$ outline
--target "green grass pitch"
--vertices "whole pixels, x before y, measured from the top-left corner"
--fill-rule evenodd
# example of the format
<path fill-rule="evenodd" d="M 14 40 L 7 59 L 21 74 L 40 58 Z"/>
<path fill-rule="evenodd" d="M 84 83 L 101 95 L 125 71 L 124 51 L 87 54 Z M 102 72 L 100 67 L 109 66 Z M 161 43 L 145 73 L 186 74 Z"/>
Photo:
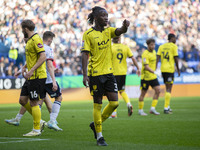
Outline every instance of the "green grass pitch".
<path fill-rule="evenodd" d="M 188 97 L 186 98 L 172 98 L 171 103 L 171 107 L 173 110 L 173 114 L 169 115 L 163 114 L 164 99 L 160 98 L 156 109 L 162 114 L 157 116 L 150 114 L 147 116 L 140 116 L 137 114 L 138 110 L 138 101 L 135 99 L 131 99 L 134 108 L 134 112 L 132 116 L 128 118 L 126 104 L 120 99 L 120 105 L 118 109 L 118 119 L 108 119 L 103 124 L 103 134 L 109 146 L 105 147 L 100 147 L 96 146 L 96 141 L 93 136 L 93 134 L 89 127 L 89 124 L 92 120 L 92 112 L 93 106 L 92 101 L 63 102 L 62 104 L 60 113 L 57 119 L 59 125 L 63 130 L 62 132 L 58 132 L 45 128 L 45 129 L 41 136 L 36 137 L 24 138 L 22 135 L 32 130 L 32 118 L 27 112 L 23 117 L 19 126 L 15 126 L 9 125 L 4 122 L 4 119 L 9 119 L 16 116 L 19 109 L 19 104 L 0 104 L 0 150 L 33 150 L 31 149 L 40 150 L 58 150 L 62 149 L 71 150 L 93 150 L 97 149 L 120 150 L 193 150 L 200 149 L 200 97 Z M 144 110 L 147 114 L 151 104 L 151 99 L 145 97 Z M 42 118 L 47 121 L 49 120 L 49 115 L 45 105 L 43 105 L 42 112 Z M 103 107 L 108 103 L 105 99 Z"/>

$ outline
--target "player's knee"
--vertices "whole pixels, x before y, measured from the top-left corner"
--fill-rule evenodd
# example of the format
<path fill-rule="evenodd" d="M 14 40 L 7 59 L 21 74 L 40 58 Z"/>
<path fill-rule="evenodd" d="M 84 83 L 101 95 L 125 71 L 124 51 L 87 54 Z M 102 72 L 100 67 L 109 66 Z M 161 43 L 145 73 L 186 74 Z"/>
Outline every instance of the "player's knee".
<path fill-rule="evenodd" d="M 109 103 L 111 104 L 109 105 L 115 109 L 119 106 L 119 102 L 117 101 L 110 101 Z"/>
<path fill-rule="evenodd" d="M 19 102 L 23 107 L 26 103 L 26 101 L 20 98 L 19 101 Z"/>
<path fill-rule="evenodd" d="M 61 102 L 62 100 L 62 96 L 60 96 L 56 98 L 56 102 L 57 101 Z"/>
<path fill-rule="evenodd" d="M 159 87 L 158 90 L 157 88 L 155 92 L 157 93 L 155 94 L 160 94 L 161 90 Z"/>

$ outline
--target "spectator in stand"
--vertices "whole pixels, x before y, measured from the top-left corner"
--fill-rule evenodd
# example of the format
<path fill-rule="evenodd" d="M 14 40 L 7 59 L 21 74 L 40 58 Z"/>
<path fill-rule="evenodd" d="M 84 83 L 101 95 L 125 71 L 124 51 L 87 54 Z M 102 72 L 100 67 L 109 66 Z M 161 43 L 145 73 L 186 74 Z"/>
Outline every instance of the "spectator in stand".
<path fill-rule="evenodd" d="M 200 53 L 200 4 L 198 0 L 134 0 L 130 1 L 108 0 L 98 0 L 94 1 L 90 0 L 71 0 L 67 1 L 63 0 L 52 0 L 46 1 L 30 0 L 22 0 L 18 1 L 8 0 L 0 0 L 0 11 L 1 15 L 0 20 L 0 42 L 9 47 L 12 45 L 20 51 L 18 51 L 21 55 L 25 55 L 23 36 L 20 32 L 20 24 L 23 19 L 28 18 L 33 20 L 36 25 L 37 34 L 42 35 L 47 30 L 57 33 L 57 37 L 55 37 L 52 47 L 55 51 L 55 61 L 57 66 L 64 66 L 64 62 L 56 60 L 61 58 L 65 60 L 68 56 L 68 63 L 76 65 L 70 65 L 73 75 L 79 74 L 76 69 L 81 65 L 81 62 L 76 60 L 80 55 L 80 51 L 83 32 L 89 28 L 88 24 L 84 21 L 94 5 L 104 7 L 108 10 L 109 15 L 110 25 L 114 27 L 119 27 L 122 22 L 122 18 L 126 17 L 132 23 L 123 39 L 125 44 L 129 46 L 136 57 L 141 55 L 146 45 L 145 44 L 146 39 L 153 37 L 156 41 L 156 47 L 166 42 L 167 42 L 167 33 L 173 33 L 177 35 L 177 45 L 180 53 L 189 53 L 193 54 L 195 48 L 195 58 L 191 57 L 195 61 L 199 61 Z M 193 62 L 185 60 L 183 56 L 182 58 L 181 58 L 188 68 Z M 129 64 L 128 69 L 130 73 L 133 73 L 132 69 L 135 69 Z"/>

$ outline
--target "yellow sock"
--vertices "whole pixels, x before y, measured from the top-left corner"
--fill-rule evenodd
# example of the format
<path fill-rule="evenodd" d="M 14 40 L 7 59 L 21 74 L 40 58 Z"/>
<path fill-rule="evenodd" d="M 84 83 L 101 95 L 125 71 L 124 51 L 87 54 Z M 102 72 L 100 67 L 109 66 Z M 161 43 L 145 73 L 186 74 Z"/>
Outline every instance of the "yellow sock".
<path fill-rule="evenodd" d="M 114 110 L 118 107 L 119 103 L 118 101 L 109 101 L 109 102 L 104 109 L 102 113 L 102 122 L 103 122 L 111 115 Z"/>
<path fill-rule="evenodd" d="M 32 109 L 30 105 L 30 102 L 28 100 L 27 104 L 26 104 L 22 107 L 25 107 L 28 112 L 32 115 Z"/>
<path fill-rule="evenodd" d="M 143 109 L 144 105 L 144 101 L 139 101 L 139 109 Z"/>
<path fill-rule="evenodd" d="M 97 133 L 102 132 L 102 127 L 101 112 L 102 104 L 94 103 L 93 106 L 93 116 L 95 127 L 95 129 Z"/>
<path fill-rule="evenodd" d="M 38 105 L 37 106 L 33 106 L 32 109 L 33 123 L 34 121 L 33 129 L 38 130 L 40 130 L 40 125 L 41 115 L 41 111 Z"/>
<path fill-rule="evenodd" d="M 131 102 L 130 101 L 130 100 L 126 92 L 124 90 L 121 94 L 122 97 L 126 103 L 126 104 Z"/>
<path fill-rule="evenodd" d="M 152 102 L 151 108 L 152 107 L 154 107 L 155 108 L 158 102 L 157 98 L 156 100 L 155 98 Z"/>
<path fill-rule="evenodd" d="M 170 105 L 171 93 L 167 92 L 165 94 L 165 101 L 164 108 L 167 109 L 168 109 L 169 103 Z"/>

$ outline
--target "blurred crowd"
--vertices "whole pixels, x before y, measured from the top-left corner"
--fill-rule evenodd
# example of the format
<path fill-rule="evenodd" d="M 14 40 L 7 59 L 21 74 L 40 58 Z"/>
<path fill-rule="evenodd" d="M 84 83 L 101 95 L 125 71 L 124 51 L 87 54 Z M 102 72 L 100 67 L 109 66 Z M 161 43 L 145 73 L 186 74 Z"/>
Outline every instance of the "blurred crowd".
<path fill-rule="evenodd" d="M 18 50 L 18 60 L 9 62 L 10 59 L 3 56 L 0 60 L 0 76 L 12 76 L 17 69 L 24 64 L 25 59 L 24 55 L 25 51 L 24 46 L 23 35 L 21 31 L 20 24 L 23 19 L 32 19 L 36 25 L 35 31 L 42 37 L 42 33 L 45 31 L 50 30 L 56 34 L 52 47 L 54 50 L 54 58 L 56 67 L 60 68 L 61 72 L 56 75 L 77 75 L 81 74 L 81 67 L 80 50 L 82 42 L 82 36 L 85 31 L 90 28 L 86 18 L 91 11 L 91 8 L 98 5 L 106 8 L 109 14 L 110 26 L 116 27 L 120 27 L 125 18 L 130 20 L 131 24 L 129 30 L 122 38 L 122 42 L 130 47 L 134 55 L 141 66 L 141 55 L 146 46 L 146 39 L 153 37 L 156 41 L 156 50 L 160 44 L 167 42 L 167 33 L 175 33 L 177 36 L 177 43 L 180 61 L 181 71 L 191 73 L 196 72 L 200 72 L 200 65 L 199 61 L 200 57 L 200 5 L 199 0 L 125 0 L 127 1 L 119 0 L 41 0 L 0 0 L 0 44 L 2 43 L 7 47 Z M 128 63 L 128 74 L 135 73 L 136 69 L 129 60 Z"/>

